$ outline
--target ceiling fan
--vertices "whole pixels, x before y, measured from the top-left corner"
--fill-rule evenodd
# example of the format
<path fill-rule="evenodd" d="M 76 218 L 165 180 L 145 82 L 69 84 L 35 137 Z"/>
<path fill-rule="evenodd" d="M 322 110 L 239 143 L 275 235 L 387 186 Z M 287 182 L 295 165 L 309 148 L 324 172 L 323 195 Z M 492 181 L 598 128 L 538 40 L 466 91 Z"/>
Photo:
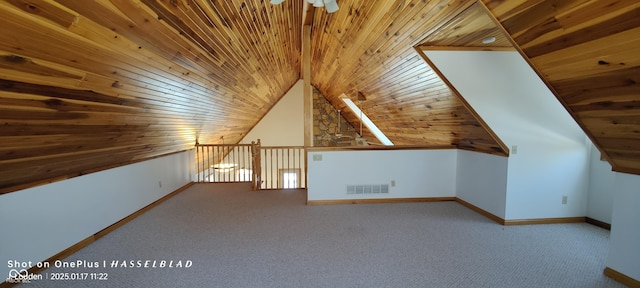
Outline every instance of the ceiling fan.
<path fill-rule="evenodd" d="M 308 3 L 313 4 L 314 7 L 326 7 L 327 13 L 333 13 L 339 10 L 339 7 L 337 3 L 337 0 L 306 0 Z M 283 0 L 271 0 L 270 3 L 276 5 L 280 4 L 285 1 Z"/>

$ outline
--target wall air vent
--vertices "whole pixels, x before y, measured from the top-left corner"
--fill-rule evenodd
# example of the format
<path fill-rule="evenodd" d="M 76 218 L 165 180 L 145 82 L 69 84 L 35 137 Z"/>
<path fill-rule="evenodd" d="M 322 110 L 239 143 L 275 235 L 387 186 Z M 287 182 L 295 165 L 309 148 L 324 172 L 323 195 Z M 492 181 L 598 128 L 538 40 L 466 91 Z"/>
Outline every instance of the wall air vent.
<path fill-rule="evenodd" d="M 346 193 L 349 194 L 388 194 L 389 192 L 389 184 L 364 184 L 360 185 L 347 185 L 346 188 Z"/>

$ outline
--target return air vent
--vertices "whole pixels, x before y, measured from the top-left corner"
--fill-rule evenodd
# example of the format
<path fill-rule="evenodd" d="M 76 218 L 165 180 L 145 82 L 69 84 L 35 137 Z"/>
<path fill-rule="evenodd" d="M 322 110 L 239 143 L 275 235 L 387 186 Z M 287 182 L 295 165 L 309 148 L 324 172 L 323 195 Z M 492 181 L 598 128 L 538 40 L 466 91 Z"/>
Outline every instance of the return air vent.
<path fill-rule="evenodd" d="M 346 190 L 347 194 L 388 194 L 389 192 L 389 185 L 387 184 L 365 184 L 363 185 L 348 185 L 346 186 Z"/>

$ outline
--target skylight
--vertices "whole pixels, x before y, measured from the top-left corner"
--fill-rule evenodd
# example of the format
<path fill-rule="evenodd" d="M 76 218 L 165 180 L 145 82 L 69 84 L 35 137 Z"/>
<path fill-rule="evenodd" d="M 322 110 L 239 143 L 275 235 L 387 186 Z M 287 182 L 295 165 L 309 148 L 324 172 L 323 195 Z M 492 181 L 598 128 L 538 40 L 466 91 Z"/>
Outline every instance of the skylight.
<path fill-rule="evenodd" d="M 342 101 L 350 108 L 359 119 L 374 135 L 381 143 L 388 146 L 392 146 L 394 145 L 384 134 L 361 110 L 350 98 L 346 97 L 341 97 Z"/>

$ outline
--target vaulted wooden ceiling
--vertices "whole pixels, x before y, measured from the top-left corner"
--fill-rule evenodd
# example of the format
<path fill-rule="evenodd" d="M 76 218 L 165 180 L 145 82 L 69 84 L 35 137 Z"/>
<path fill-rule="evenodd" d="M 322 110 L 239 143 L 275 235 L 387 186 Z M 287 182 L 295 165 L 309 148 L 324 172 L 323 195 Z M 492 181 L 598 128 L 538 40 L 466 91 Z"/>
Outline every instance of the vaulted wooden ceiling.
<path fill-rule="evenodd" d="M 475 27 L 451 26 L 457 16 L 472 7 L 475 1 L 373 1 L 343 0 L 339 4 L 344 8 L 333 14 L 316 11 L 313 23 L 311 44 L 312 84 L 339 109 L 344 109 L 345 105 L 339 98 L 343 92 L 355 101 L 362 94 L 366 99 L 361 105 L 363 110 L 395 145 L 451 145 L 461 148 L 503 155 L 507 155 L 508 149 L 464 101 L 455 94 L 414 48 L 430 37 L 439 41 L 441 37 L 456 36 L 476 33 Z M 358 123 L 356 116 L 352 114 L 344 114 L 351 123 Z M 374 136 L 364 133 L 371 140 L 375 141 Z M 482 38 L 467 41 L 477 40 L 479 46 Z M 488 17 L 489 24 L 496 26 Z"/>
<path fill-rule="evenodd" d="M 225 1 L 191 0 L 165 1 L 98 0 L 94 1 L 60 0 L 9 0 L 0 3 L 0 192 L 12 191 L 39 181 L 47 181 L 75 176 L 93 171 L 192 148 L 197 140 L 203 143 L 237 143 L 299 78 L 303 2 L 291 0 L 277 7 L 261 0 Z"/>
<path fill-rule="evenodd" d="M 362 109 L 394 143 L 412 145 L 447 145 L 506 156 L 509 150 L 455 90 L 450 88 L 414 47 L 436 46 L 446 49 L 503 49 L 515 43 L 605 155 L 617 171 L 640 173 L 640 100 L 638 84 L 640 55 L 640 28 L 637 1 L 603 1 L 446 0 L 434 1 L 412 0 L 377 1 L 339 0 L 340 10 L 332 15 L 306 6 L 304 0 L 287 0 L 276 7 L 265 0 L 7 0 L 0 3 L 0 194 L 39 184 L 193 148 L 196 140 L 202 143 L 237 143 L 301 76 L 303 13 L 311 26 L 311 83 L 339 109 L 345 106 L 338 98 L 343 93 L 354 99 L 363 94 Z M 490 35 L 498 36 L 495 44 L 481 45 L 480 40 Z M 346 114 L 350 122 L 358 123 L 354 115 Z"/>

